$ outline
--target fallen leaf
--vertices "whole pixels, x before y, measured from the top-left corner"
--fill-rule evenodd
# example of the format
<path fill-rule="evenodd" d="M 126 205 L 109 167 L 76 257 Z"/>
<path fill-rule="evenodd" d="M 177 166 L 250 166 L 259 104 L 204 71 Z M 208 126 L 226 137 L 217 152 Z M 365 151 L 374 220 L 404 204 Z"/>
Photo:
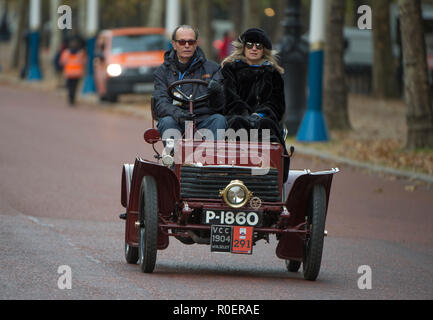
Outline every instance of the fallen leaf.
<path fill-rule="evenodd" d="M 414 192 L 416 188 L 416 186 L 414 185 L 409 185 L 405 186 L 405 191 L 410 192 Z"/>

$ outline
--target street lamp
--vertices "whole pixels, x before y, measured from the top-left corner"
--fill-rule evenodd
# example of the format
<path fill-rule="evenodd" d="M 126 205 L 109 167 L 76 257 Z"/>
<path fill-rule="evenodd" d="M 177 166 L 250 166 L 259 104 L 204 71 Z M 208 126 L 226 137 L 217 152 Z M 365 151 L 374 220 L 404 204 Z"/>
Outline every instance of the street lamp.
<path fill-rule="evenodd" d="M 307 109 L 304 115 L 299 129 L 297 135 L 297 140 L 301 142 L 325 142 L 329 140 L 329 135 L 325 119 L 322 110 L 323 84 L 324 47 L 325 39 L 325 33 L 327 10 L 327 0 L 311 0 L 311 7 L 309 40 L 310 46 L 308 83 L 309 91 L 308 97 Z"/>
<path fill-rule="evenodd" d="M 307 91 L 306 93 L 307 83 L 308 60 L 309 52 L 309 47 L 308 42 L 301 38 L 302 25 L 300 17 L 301 0 L 288 0 L 285 12 L 285 19 L 282 23 L 285 31 L 280 44 L 281 48 L 279 54 L 281 58 L 281 63 L 285 71 L 283 75 L 286 110 L 285 111 L 284 122 L 288 130 L 288 134 L 292 136 L 296 134 L 305 110 Z"/>
<path fill-rule="evenodd" d="M 84 83 L 82 91 L 85 94 L 95 93 L 96 89 L 94 81 L 94 72 L 93 65 L 94 53 L 96 38 L 99 26 L 99 4 L 98 0 L 87 0 L 86 3 L 87 16 L 86 25 L 86 41 L 87 60 L 86 73 L 84 79 Z"/>

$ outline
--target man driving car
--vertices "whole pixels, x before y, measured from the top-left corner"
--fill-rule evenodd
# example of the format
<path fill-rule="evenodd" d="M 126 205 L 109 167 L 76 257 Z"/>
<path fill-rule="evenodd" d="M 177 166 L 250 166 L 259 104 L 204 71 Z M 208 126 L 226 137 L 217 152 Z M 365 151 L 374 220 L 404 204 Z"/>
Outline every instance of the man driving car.
<path fill-rule="evenodd" d="M 222 86 L 222 77 L 218 63 L 207 60 L 202 50 L 198 45 L 198 31 L 191 26 L 183 25 L 176 28 L 172 35 L 172 48 L 165 53 L 164 58 L 164 63 L 154 72 L 154 85 L 155 89 L 152 95 L 154 99 L 153 113 L 158 122 L 157 126 L 162 138 L 166 130 L 171 129 L 177 129 L 182 135 L 185 131 L 185 122 L 195 120 L 197 130 L 206 128 L 212 132 L 214 139 L 217 139 L 217 129 L 226 129 L 227 125 L 225 117 L 221 114 L 224 107 L 224 98 Z M 210 97 L 208 100 L 200 102 L 194 104 L 193 114 L 190 113 L 188 105 L 178 102 L 169 97 L 167 90 L 170 85 L 176 81 L 194 79 L 203 80 L 209 82 L 208 87 L 198 85 L 196 97 L 209 93 Z M 185 84 L 179 89 L 189 97 L 193 91 L 193 84 Z"/>

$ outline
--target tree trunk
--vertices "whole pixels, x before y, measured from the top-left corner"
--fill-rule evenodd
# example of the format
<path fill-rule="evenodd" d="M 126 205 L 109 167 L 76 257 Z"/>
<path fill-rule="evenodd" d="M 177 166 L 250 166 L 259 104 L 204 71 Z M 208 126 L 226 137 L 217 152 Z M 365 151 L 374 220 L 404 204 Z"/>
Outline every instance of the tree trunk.
<path fill-rule="evenodd" d="M 373 72 L 373 94 L 379 98 L 391 98 L 399 96 L 398 89 L 398 84 L 396 74 L 396 60 L 393 55 L 392 48 L 390 25 L 390 0 L 382 0 L 378 1 L 371 1 L 373 17 L 373 45 L 374 49 Z"/>
<path fill-rule="evenodd" d="M 324 73 L 324 102 L 323 109 L 329 129 L 340 130 L 347 130 L 351 129 L 348 113 L 348 106 L 347 89 L 345 79 L 345 73 L 343 55 L 344 57 L 344 43 L 343 32 L 346 2 L 339 0 L 331 0 L 329 4 L 330 6 L 326 30 Z"/>
<path fill-rule="evenodd" d="M 147 26 L 150 27 L 163 27 L 162 14 L 163 13 L 164 1 L 160 0 L 152 0 L 151 3 L 148 13 Z"/>
<path fill-rule="evenodd" d="M 261 24 L 260 21 L 262 11 L 261 2 L 259 1 L 244 0 L 242 1 L 243 11 L 243 27 L 241 32 L 245 31 L 246 29 L 256 27 L 260 27 Z"/>
<path fill-rule="evenodd" d="M 80 36 L 82 36 L 86 35 L 87 31 L 86 21 L 87 9 L 87 5 L 86 0 L 79 0 L 78 3 L 78 31 Z"/>
<path fill-rule="evenodd" d="M 238 0 L 230 0 L 229 5 L 229 13 L 230 19 L 233 23 L 233 29 L 237 37 L 243 31 L 242 28 L 243 28 L 242 15 L 238 13 L 242 12 L 242 1 Z"/>
<path fill-rule="evenodd" d="M 422 148 L 429 148 L 433 147 L 433 117 L 432 100 L 429 86 L 426 57 L 426 50 L 424 38 L 420 0 L 398 0 L 403 53 L 405 98 L 407 107 L 406 119 L 408 129 L 406 147 L 409 149 Z"/>
<path fill-rule="evenodd" d="M 57 24 L 59 15 L 57 11 L 59 6 L 60 6 L 60 0 L 51 0 L 50 3 L 50 57 L 51 61 L 54 58 L 60 48 L 62 40 L 62 33 L 60 28 L 59 28 Z M 53 71 L 54 74 L 55 72 L 54 68 L 49 68 Z"/>
<path fill-rule="evenodd" d="M 203 50 L 208 60 L 215 60 L 215 56 L 213 47 L 213 43 L 214 33 L 211 23 L 213 21 L 212 16 L 212 0 L 199 0 L 199 17 L 198 22 L 199 20 L 200 42 L 200 46 Z"/>
<path fill-rule="evenodd" d="M 11 69 L 17 69 L 20 64 L 20 60 L 22 57 L 22 49 L 24 45 L 24 36 L 25 28 L 27 24 L 28 16 L 28 6 L 25 0 L 20 0 L 15 3 L 16 6 L 16 10 L 18 14 L 18 20 L 17 27 L 14 31 L 11 42 L 11 52 L 10 61 L 9 65 Z"/>
<path fill-rule="evenodd" d="M 196 28 L 198 27 L 198 22 L 200 13 L 199 10 L 200 2 L 197 0 L 186 0 L 187 15 L 186 20 L 187 18 L 187 24 Z"/>

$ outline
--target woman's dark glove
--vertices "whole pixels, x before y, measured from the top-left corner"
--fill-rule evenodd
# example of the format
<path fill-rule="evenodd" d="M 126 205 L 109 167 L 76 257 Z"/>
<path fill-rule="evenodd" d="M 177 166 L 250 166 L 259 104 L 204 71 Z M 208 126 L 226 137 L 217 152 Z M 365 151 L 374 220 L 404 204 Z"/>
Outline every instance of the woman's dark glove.
<path fill-rule="evenodd" d="M 209 83 L 207 89 L 208 87 L 208 93 L 212 96 L 223 93 L 223 85 L 219 82 L 215 80 L 211 79 Z"/>
<path fill-rule="evenodd" d="M 250 128 L 253 129 L 257 129 L 259 127 L 259 123 L 262 118 L 256 113 L 254 113 L 248 116 L 248 120 L 250 124 Z"/>

